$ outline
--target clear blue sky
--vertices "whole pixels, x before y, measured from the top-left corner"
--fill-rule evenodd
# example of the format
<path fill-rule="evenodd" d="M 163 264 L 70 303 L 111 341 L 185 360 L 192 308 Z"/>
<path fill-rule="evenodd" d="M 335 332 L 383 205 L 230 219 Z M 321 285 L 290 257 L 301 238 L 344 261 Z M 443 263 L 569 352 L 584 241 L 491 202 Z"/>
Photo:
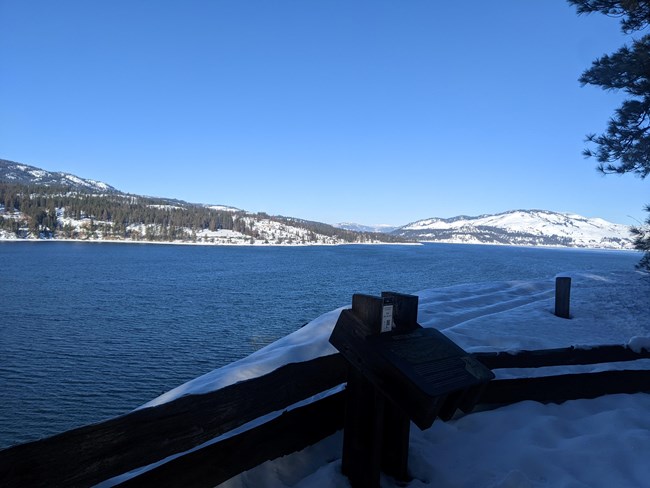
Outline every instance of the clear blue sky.
<path fill-rule="evenodd" d="M 616 49 L 631 38 L 622 35 L 617 20 L 598 15 L 578 17 L 565 0 L 528 0 L 441 2 L 426 0 L 182 0 L 138 0 L 72 1 L 0 0 L 0 158 L 101 180 L 127 192 L 218 204 L 333 223 L 342 221 L 401 224 L 428 217 L 491 213 L 526 207 L 571 212 L 627 224 L 644 217 L 643 205 L 650 202 L 650 183 L 630 175 L 603 177 L 595 171 L 595 162 L 581 157 L 585 134 L 602 131 L 621 96 L 592 87 L 580 87 L 577 79 L 595 58 Z"/>

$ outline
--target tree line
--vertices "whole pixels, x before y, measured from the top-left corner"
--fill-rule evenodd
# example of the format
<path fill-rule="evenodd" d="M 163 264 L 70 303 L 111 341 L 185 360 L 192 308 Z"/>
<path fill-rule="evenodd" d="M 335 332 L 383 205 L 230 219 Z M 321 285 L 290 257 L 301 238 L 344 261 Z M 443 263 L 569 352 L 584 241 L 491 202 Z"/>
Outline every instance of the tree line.
<path fill-rule="evenodd" d="M 0 226 L 6 230 L 17 230 L 17 219 L 8 218 L 6 214 L 17 211 L 21 213 L 27 224 L 29 231 L 33 233 L 49 233 L 55 235 L 64 231 L 65 225 L 57 219 L 57 210 L 65 209 L 65 217 L 76 220 L 90 219 L 89 226 L 100 225 L 96 221 L 103 223 L 105 231 L 115 237 L 129 238 L 133 237 L 128 227 L 137 224 L 150 225 L 167 230 L 167 237 L 173 240 L 175 230 L 186 228 L 195 229 L 228 229 L 246 233 L 248 229 L 245 222 L 238 215 L 201 206 L 153 198 L 122 194 L 102 194 L 82 193 L 63 187 L 28 186 L 0 183 L 0 202 L 4 203 L 5 215 Z M 107 229 L 105 223 L 110 223 L 110 229 Z"/>
<path fill-rule="evenodd" d="M 14 184 L 0 181 L 0 204 L 4 204 L 4 214 L 0 214 L 0 229 L 14 233 L 20 237 L 33 236 L 75 238 L 91 237 L 100 234 L 105 238 L 159 241 L 195 240 L 197 232 L 204 230 L 216 231 L 223 229 L 237 232 L 255 239 L 261 238 L 259 231 L 254 228 L 254 221 L 265 219 L 309 230 L 309 241 L 315 242 L 320 235 L 349 242 L 368 242 L 374 240 L 393 242 L 402 242 L 402 238 L 383 234 L 359 233 L 336 228 L 326 224 L 278 216 L 270 216 L 264 213 L 253 214 L 215 209 L 202 205 L 173 200 L 133 195 L 116 192 L 107 194 L 85 193 L 66 187 Z M 83 229 L 65 222 L 62 216 L 79 221 L 84 220 Z M 13 212 L 20 212 L 21 219 L 16 218 Z"/>

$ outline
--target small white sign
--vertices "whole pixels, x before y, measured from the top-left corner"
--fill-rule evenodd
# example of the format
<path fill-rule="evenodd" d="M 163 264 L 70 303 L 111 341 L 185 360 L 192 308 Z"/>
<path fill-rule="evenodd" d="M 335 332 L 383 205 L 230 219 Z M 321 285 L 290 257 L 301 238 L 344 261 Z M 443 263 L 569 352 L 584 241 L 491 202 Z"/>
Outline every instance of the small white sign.
<path fill-rule="evenodd" d="M 393 327 L 393 305 L 383 305 L 382 321 L 381 332 L 390 332 Z"/>

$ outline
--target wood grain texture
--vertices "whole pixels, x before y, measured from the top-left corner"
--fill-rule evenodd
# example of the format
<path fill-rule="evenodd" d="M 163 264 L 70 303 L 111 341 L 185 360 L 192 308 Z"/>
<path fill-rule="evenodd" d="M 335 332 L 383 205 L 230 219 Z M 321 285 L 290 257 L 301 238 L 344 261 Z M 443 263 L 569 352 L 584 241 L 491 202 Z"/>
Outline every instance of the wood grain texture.
<path fill-rule="evenodd" d="M 250 430 L 175 459 L 141 475 L 118 485 L 123 488 L 172 486 L 177 487 L 211 488 L 242 472 L 249 470 L 266 461 L 301 450 L 336 432 L 343 427 L 344 392 L 340 392 L 310 404 L 285 412 L 279 417 Z"/>
<path fill-rule="evenodd" d="M 503 352 L 496 352 L 474 353 L 473 356 L 490 369 L 507 368 L 531 368 L 548 366 L 590 364 L 614 362 L 631 361 L 639 359 L 650 358 L 650 351 L 644 350 L 636 352 L 622 345 L 606 345 L 583 349 L 574 347 L 528 351 L 520 351 L 515 353 Z"/>
<path fill-rule="evenodd" d="M 504 405 L 529 400 L 545 403 L 562 403 L 569 400 L 584 399 L 590 399 L 609 394 L 650 392 L 650 371 L 644 370 L 623 370 L 583 374 L 570 374 L 532 378 L 525 378 L 494 380 L 489 383 L 479 400 L 480 404 Z"/>
<path fill-rule="evenodd" d="M 186 451 L 263 415 L 286 407 L 346 381 L 347 365 L 339 355 L 331 355 L 305 362 L 286 365 L 264 376 L 235 384 L 207 394 L 186 396 L 157 407 L 143 409 L 103 422 L 79 428 L 48 438 L 16 446 L 0 451 L 0 487 L 17 487 L 88 486 L 141 466 L 145 466 L 177 453 Z"/>

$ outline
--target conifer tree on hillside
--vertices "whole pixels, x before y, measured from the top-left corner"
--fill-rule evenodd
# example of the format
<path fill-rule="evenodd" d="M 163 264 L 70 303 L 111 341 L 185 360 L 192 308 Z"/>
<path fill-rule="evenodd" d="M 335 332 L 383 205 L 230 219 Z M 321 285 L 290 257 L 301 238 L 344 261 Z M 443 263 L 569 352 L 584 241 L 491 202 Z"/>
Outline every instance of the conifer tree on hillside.
<path fill-rule="evenodd" d="M 629 46 L 625 45 L 611 55 L 605 55 L 593 62 L 591 67 L 584 72 L 579 80 L 581 84 L 599 86 L 606 90 L 623 91 L 627 96 L 608 123 L 606 132 L 600 135 L 592 134 L 587 137 L 587 141 L 596 147 L 585 149 L 584 156 L 593 157 L 598 161 L 598 169 L 604 173 L 632 173 L 643 179 L 650 174 L 650 34 L 646 31 L 650 25 L 650 0 L 567 0 L 571 5 L 575 6 L 579 15 L 598 12 L 620 20 L 622 31 L 628 34 L 638 33 Z M 638 266 L 650 270 L 650 215 L 644 225 L 631 229 L 634 235 L 636 248 L 646 253 Z M 650 213 L 650 204 L 644 209 Z"/>

